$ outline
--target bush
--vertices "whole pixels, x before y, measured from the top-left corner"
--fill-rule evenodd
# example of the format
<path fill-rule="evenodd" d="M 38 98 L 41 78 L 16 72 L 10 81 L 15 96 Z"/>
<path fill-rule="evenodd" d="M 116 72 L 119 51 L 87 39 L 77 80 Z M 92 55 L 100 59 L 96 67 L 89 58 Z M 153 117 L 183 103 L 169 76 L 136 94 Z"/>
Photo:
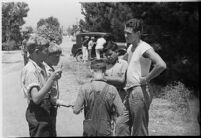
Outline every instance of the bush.
<path fill-rule="evenodd" d="M 192 92 L 184 86 L 184 84 L 180 82 L 173 82 L 173 83 L 168 85 L 162 89 L 162 93 L 164 94 L 162 98 L 169 100 L 172 104 L 173 102 L 173 106 L 172 108 L 173 110 L 181 115 L 182 119 L 187 120 L 189 120 L 190 114 L 190 110 L 189 99 L 191 98 L 191 94 Z"/>

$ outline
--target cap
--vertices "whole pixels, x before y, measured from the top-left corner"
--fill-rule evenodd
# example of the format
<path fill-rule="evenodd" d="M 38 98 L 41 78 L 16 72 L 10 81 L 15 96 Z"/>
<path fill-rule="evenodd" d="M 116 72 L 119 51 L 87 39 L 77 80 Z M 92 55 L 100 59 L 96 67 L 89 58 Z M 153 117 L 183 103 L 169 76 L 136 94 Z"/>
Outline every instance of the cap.
<path fill-rule="evenodd" d="M 104 60 L 102 59 L 96 59 L 92 61 L 91 64 L 91 69 L 104 69 L 105 71 L 106 67 L 106 64 Z"/>

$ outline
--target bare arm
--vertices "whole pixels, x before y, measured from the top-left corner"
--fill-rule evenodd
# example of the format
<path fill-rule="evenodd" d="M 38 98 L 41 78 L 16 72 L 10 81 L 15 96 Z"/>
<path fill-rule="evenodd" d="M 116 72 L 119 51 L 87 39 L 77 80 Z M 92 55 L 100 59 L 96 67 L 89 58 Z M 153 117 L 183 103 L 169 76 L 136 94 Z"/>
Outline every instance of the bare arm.
<path fill-rule="evenodd" d="M 108 82 L 112 84 L 112 85 L 119 86 L 123 85 L 125 82 L 125 78 L 126 72 L 128 65 L 126 61 L 122 60 L 119 59 L 119 61 L 121 65 L 120 69 L 119 67 L 117 73 L 110 75 L 107 76 L 107 72 L 105 78 L 107 81 Z"/>
<path fill-rule="evenodd" d="M 166 69 L 166 64 L 163 60 L 153 49 L 150 49 L 146 51 L 143 55 L 144 58 L 148 58 L 153 62 L 154 66 L 154 67 L 147 76 L 144 76 L 144 78 L 142 77 L 141 79 L 143 83 L 143 80 L 145 81 L 149 81 L 155 78 L 156 77 Z"/>
<path fill-rule="evenodd" d="M 54 72 L 47 81 L 43 87 L 39 90 L 38 91 L 37 87 L 34 87 L 32 88 L 30 93 L 33 101 L 35 104 L 39 104 L 43 98 L 46 94 L 47 93 L 49 92 L 51 88 L 53 83 L 55 80 L 55 79 L 59 79 L 61 74 L 60 75 L 61 71 L 62 70 L 58 70 Z"/>
<path fill-rule="evenodd" d="M 81 87 L 77 96 L 77 98 L 75 102 L 75 104 L 73 108 L 73 113 L 75 114 L 79 114 L 80 112 L 83 108 L 84 102 L 84 98 L 82 93 L 82 89 Z"/>
<path fill-rule="evenodd" d="M 120 75 L 122 76 L 119 75 L 115 76 L 105 76 L 105 78 L 107 81 L 108 82 L 111 84 L 116 86 L 117 85 L 122 85 L 124 83 L 125 79 L 125 74 Z"/>

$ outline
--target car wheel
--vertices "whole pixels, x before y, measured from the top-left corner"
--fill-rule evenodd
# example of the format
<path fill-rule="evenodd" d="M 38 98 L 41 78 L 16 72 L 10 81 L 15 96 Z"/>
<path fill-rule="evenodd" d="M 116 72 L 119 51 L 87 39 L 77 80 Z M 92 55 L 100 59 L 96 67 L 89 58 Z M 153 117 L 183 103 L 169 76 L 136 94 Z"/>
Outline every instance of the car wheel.
<path fill-rule="evenodd" d="M 76 53 L 76 57 L 75 55 L 77 61 L 79 62 L 83 62 L 83 55 L 81 51 L 80 51 Z"/>

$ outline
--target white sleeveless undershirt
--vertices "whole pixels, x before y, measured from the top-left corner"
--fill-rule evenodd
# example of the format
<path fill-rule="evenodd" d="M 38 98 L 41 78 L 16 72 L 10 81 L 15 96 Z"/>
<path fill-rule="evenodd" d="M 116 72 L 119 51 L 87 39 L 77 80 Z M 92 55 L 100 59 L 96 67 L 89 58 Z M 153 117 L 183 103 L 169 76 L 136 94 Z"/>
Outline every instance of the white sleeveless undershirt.
<path fill-rule="evenodd" d="M 146 50 L 153 49 L 149 44 L 141 40 L 140 41 L 135 50 L 134 51 L 134 52 L 131 51 L 132 45 L 132 43 L 127 50 L 128 56 L 128 61 L 127 78 L 126 89 L 127 89 L 134 86 L 138 86 L 140 85 L 140 81 L 139 78 L 142 77 L 146 76 L 149 73 L 151 65 L 151 60 L 142 56 Z"/>

